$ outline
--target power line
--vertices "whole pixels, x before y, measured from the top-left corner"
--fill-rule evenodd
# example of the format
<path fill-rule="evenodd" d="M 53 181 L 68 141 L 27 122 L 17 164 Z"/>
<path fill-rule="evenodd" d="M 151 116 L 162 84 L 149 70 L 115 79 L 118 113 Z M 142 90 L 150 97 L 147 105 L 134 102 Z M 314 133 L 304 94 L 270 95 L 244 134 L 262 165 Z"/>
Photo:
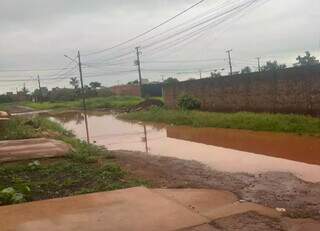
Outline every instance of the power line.
<path fill-rule="evenodd" d="M 95 55 L 98 54 L 108 51 L 126 44 L 139 38 L 151 32 L 168 23 L 171 21 L 187 12 L 193 8 L 199 5 L 206 0 L 202 0 L 196 3 L 179 13 L 172 17 L 168 19 L 156 26 L 142 33 L 116 45 L 112 47 L 108 48 L 98 51 L 87 54 L 85 56 Z"/>
<path fill-rule="evenodd" d="M 180 48 L 197 39 L 204 35 L 204 32 L 214 26 L 217 26 L 221 24 L 226 21 L 228 21 L 235 20 L 236 16 L 240 16 L 243 17 L 245 12 L 241 13 L 240 11 L 239 14 L 237 12 L 233 12 L 233 14 L 236 14 L 232 19 L 229 15 L 229 18 L 221 18 L 223 19 L 217 22 L 213 22 L 203 27 L 196 31 L 190 32 L 192 33 L 187 34 L 173 42 L 174 43 L 170 42 L 166 44 L 170 44 L 169 45 L 165 47 L 160 47 L 150 51 L 149 49 L 148 52 L 145 53 L 152 52 L 153 52 L 151 56 L 154 56 L 154 51 L 157 51 L 157 53 L 161 53 L 164 51 L 174 47 L 177 48 L 178 45 Z M 243 11 L 248 8 L 256 2 L 251 2 L 248 6 L 240 10 Z"/>
<path fill-rule="evenodd" d="M 177 28 L 189 23 L 190 22 L 192 22 L 194 25 L 194 20 L 196 20 L 200 18 L 202 18 L 207 15 L 207 14 L 212 12 L 213 10 L 218 12 L 219 8 L 213 8 L 208 11 L 203 15 L 198 16 L 191 19 L 186 22 L 180 24 L 163 32 L 162 32 L 159 34 L 154 35 L 151 37 L 145 39 L 140 42 L 140 44 L 141 44 L 149 40 L 153 39 L 169 32 L 170 31 L 171 31 Z M 132 45 L 131 47 L 127 47 L 126 49 L 131 49 Z M 110 61 L 110 58 L 107 60 Z"/>
<path fill-rule="evenodd" d="M 164 39 L 159 40 L 155 42 L 149 44 L 142 47 L 144 49 L 146 49 L 153 46 L 168 40 L 180 35 L 191 30 L 196 28 L 200 26 L 211 22 L 216 19 L 218 19 L 231 13 L 240 9 L 244 6 L 248 4 L 249 3 L 247 3 L 240 5 L 236 6 L 231 9 L 227 10 L 227 11 L 209 18 L 198 23 L 190 27 L 185 28 L 182 30 L 171 35 L 170 35 Z M 253 0 L 253 2 L 257 1 L 258 0 Z"/>
<path fill-rule="evenodd" d="M 210 58 L 212 59 L 207 59 L 191 60 L 161 60 L 157 61 L 157 60 L 144 61 L 143 63 L 187 63 L 202 62 L 206 62 L 217 61 L 222 60 L 222 61 L 226 59 L 223 58 Z"/>
<path fill-rule="evenodd" d="M 248 7 L 254 3 L 260 0 L 254 0 L 252 1 L 247 2 L 240 4 L 242 5 L 238 5 L 230 10 L 223 13 L 219 15 L 214 15 L 214 17 L 213 18 L 211 14 L 209 17 L 204 18 L 204 20 L 200 20 L 200 23 L 194 23 L 193 22 L 192 27 L 187 27 L 182 30 L 184 31 L 181 31 L 177 32 L 172 35 L 169 35 L 169 37 L 164 38 L 147 45 L 148 47 L 142 47 L 145 49 L 149 47 L 152 46 L 156 45 L 179 35 L 182 33 L 184 33 L 202 25 L 205 24 L 209 23 L 211 21 L 220 17 L 224 17 L 233 14 L 237 9 L 242 10 L 244 10 L 240 8 L 244 8 Z M 121 58 L 121 57 L 131 55 L 129 54 L 133 52 L 129 52 L 121 55 L 117 57 L 112 57 L 112 59 L 116 59 Z M 163 34 L 175 28 L 185 24 L 186 23 L 183 23 L 179 25 L 164 32 L 160 34 L 159 35 Z M 199 16 L 195 17 L 195 19 L 199 18 L 203 18 L 203 14 Z M 146 39 L 142 41 L 146 41 L 152 38 L 157 37 L 155 36 L 152 37 Z M 205 29 L 209 29 L 207 28 L 200 28 L 200 30 Z M 229 3 L 230 7 L 233 5 Z M 110 58 L 107 60 L 105 61 L 110 61 Z M 227 17 L 226 20 L 228 19 Z"/>
<path fill-rule="evenodd" d="M 30 72 L 28 71 L 32 72 L 30 71 L 35 72 L 50 71 L 62 70 L 66 70 L 68 68 L 53 68 L 49 69 L 0 69 L 0 72 Z"/>

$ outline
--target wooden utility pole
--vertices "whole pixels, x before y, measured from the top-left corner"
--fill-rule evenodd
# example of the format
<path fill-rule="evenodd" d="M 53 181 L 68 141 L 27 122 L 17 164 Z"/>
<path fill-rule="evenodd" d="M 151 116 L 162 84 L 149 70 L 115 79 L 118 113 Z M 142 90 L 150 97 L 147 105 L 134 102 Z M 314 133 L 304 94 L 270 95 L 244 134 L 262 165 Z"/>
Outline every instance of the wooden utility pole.
<path fill-rule="evenodd" d="M 261 68 L 260 61 L 261 57 L 257 57 L 258 65 L 258 71 L 261 72 Z"/>
<path fill-rule="evenodd" d="M 40 77 L 41 76 L 37 75 L 37 78 L 39 90 L 39 95 L 40 93 L 39 97 L 39 101 L 42 102 L 43 97 L 41 87 Z"/>
<path fill-rule="evenodd" d="M 229 66 L 230 70 L 230 75 L 233 75 L 232 65 L 231 56 L 232 49 L 230 50 L 225 51 L 228 53 Z"/>
<path fill-rule="evenodd" d="M 138 67 L 139 81 L 140 91 L 141 97 L 143 97 L 142 82 L 141 66 L 140 60 L 140 56 L 141 52 L 138 50 L 141 48 L 137 47 L 136 46 L 136 51 L 137 57 L 136 64 Z"/>
<path fill-rule="evenodd" d="M 84 115 L 85 123 L 86 130 L 87 142 L 90 143 L 89 131 L 88 124 L 87 112 L 86 101 L 86 94 L 84 88 L 83 80 L 82 69 L 81 59 L 80 55 L 80 51 L 78 49 L 78 56 L 77 54 L 78 59 L 79 73 L 80 75 L 81 91 L 83 106 Z"/>
<path fill-rule="evenodd" d="M 200 79 L 202 79 L 202 70 L 199 70 Z"/>
<path fill-rule="evenodd" d="M 148 142 L 147 131 L 145 123 L 143 126 L 144 128 L 144 135 L 145 147 L 146 153 L 150 152 L 147 150 L 149 150 L 148 146 Z"/>

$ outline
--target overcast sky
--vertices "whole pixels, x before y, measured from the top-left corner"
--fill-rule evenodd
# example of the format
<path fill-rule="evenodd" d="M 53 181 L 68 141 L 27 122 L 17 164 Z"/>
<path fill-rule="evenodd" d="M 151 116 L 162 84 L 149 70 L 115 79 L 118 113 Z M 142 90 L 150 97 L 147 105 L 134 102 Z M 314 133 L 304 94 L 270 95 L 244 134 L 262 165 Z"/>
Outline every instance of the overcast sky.
<path fill-rule="evenodd" d="M 78 48 L 83 55 L 82 60 L 85 64 L 84 75 L 87 84 L 91 81 L 99 81 L 108 86 L 137 79 L 137 72 L 133 72 L 136 68 L 133 64 L 135 58 L 134 47 L 138 45 L 142 47 L 142 55 L 143 77 L 152 80 L 159 80 L 171 76 L 183 79 L 200 77 L 196 70 L 203 70 L 203 75 L 208 75 L 209 69 L 228 69 L 226 50 L 233 49 L 232 54 L 234 69 L 238 70 L 247 65 L 256 68 L 256 57 L 262 57 L 262 63 L 273 58 L 291 65 L 294 61 L 295 57 L 307 50 L 311 51 L 313 55 L 320 56 L 320 0 L 260 0 L 259 4 L 255 5 L 225 21 L 220 22 L 219 26 L 213 26 L 209 28 L 193 40 L 187 41 L 181 40 L 176 42 L 176 46 L 168 47 L 159 45 L 149 49 L 143 48 L 151 42 L 166 37 L 165 31 L 182 23 L 193 23 L 207 12 L 216 10 L 216 14 L 222 13 L 236 2 L 250 2 L 250 0 L 208 0 L 150 34 L 122 47 L 96 55 L 86 56 L 86 54 L 110 47 L 128 39 L 151 28 L 187 8 L 199 0 L 92 0 L 88 1 L 80 0 L 75 1 L 67 0 L 0 0 L 0 80 L 22 80 L 26 79 L 30 81 L 0 82 L 0 92 L 13 91 L 17 88 L 21 88 L 24 82 L 29 89 L 33 89 L 37 86 L 34 77 L 38 74 L 45 79 L 42 84 L 51 88 L 57 86 L 61 87 L 68 86 L 68 73 L 71 77 L 77 75 L 75 69 L 64 75 L 68 70 L 61 71 L 57 70 L 46 71 L 42 69 L 54 69 L 74 66 L 64 55 L 75 57 Z M 67 78 L 63 80 L 46 80 L 57 76 Z M 154 36 L 156 40 L 142 41 L 149 36 Z M 109 66 L 102 65 L 109 61 L 115 65 Z M 118 59 L 116 57 L 133 52 Z M 182 61 L 175 63 L 171 63 L 166 61 Z M 35 71 L 16 71 L 18 69 Z M 160 32 L 165 37 L 157 36 Z M 209 59 L 213 61 L 198 61 Z"/>

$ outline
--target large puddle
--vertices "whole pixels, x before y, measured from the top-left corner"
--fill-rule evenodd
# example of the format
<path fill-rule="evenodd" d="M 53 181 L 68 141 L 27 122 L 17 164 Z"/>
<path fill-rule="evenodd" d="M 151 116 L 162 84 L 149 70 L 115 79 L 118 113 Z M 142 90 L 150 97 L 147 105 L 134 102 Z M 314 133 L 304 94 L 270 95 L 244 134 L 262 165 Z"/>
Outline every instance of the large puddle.
<path fill-rule="evenodd" d="M 270 171 L 290 172 L 304 180 L 314 182 L 320 182 L 320 139 L 315 137 L 302 136 L 287 134 L 263 132 L 256 132 L 228 129 L 204 128 L 200 128 L 153 125 L 140 123 L 132 123 L 120 120 L 113 115 L 101 112 L 90 112 L 88 117 L 91 140 L 96 142 L 99 145 L 103 145 L 110 150 L 122 150 L 141 151 L 156 155 L 169 156 L 183 159 L 199 161 L 219 171 L 235 172 L 258 173 Z M 55 116 L 56 120 L 63 124 L 65 128 L 72 130 L 80 138 L 85 139 L 85 128 L 82 114 L 78 112 L 61 113 Z"/>

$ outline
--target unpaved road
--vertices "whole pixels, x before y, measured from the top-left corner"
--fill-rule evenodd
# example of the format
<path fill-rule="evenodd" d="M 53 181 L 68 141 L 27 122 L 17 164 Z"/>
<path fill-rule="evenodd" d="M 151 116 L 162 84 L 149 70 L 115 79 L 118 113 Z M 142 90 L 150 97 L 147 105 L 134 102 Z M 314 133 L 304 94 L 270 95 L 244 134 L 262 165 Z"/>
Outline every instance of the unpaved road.
<path fill-rule="evenodd" d="M 255 175 L 236 173 L 229 173 L 216 171 L 198 162 L 178 159 L 169 157 L 164 157 L 144 154 L 139 152 L 119 151 L 114 151 L 112 154 L 118 164 L 134 176 L 149 180 L 153 187 L 162 188 L 160 187 L 171 188 L 206 188 L 230 191 L 236 194 L 240 199 L 264 205 L 273 208 L 286 208 L 284 215 L 295 218 L 312 218 L 320 221 L 320 183 L 311 183 L 302 181 L 290 173 L 278 173 L 272 172 L 263 174 Z"/>

